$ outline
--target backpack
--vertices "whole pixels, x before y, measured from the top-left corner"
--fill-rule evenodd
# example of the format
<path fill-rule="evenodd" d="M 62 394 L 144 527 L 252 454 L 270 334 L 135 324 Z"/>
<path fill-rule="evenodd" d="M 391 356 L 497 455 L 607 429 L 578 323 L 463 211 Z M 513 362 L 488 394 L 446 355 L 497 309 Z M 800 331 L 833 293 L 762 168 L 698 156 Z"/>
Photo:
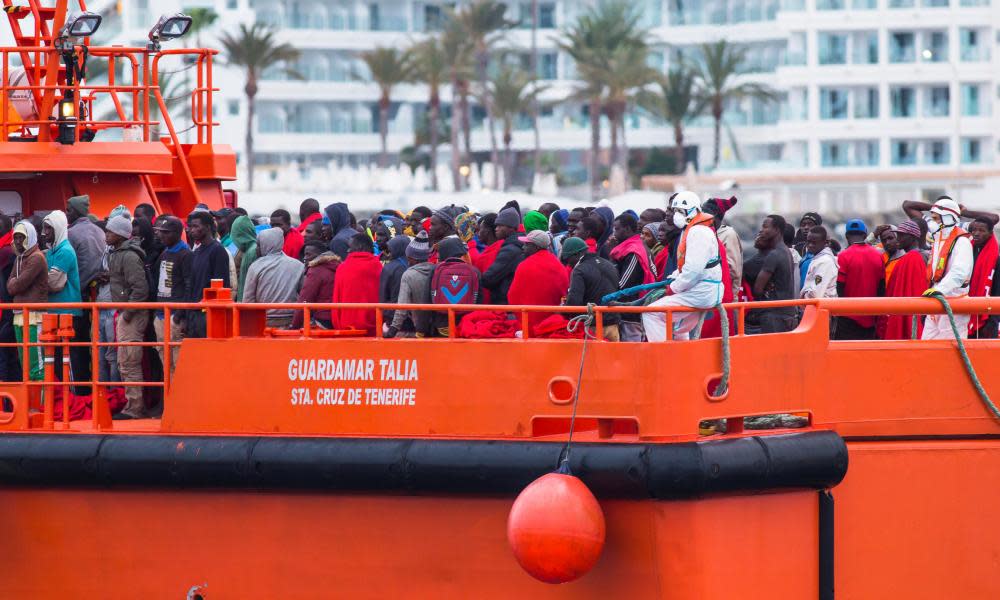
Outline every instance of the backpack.
<path fill-rule="evenodd" d="M 442 263 L 438 264 L 434 271 L 431 282 L 431 298 L 433 304 L 448 304 L 452 305 L 465 304 L 476 304 L 479 296 L 480 284 L 480 273 L 475 267 L 459 259 L 450 259 Z"/>

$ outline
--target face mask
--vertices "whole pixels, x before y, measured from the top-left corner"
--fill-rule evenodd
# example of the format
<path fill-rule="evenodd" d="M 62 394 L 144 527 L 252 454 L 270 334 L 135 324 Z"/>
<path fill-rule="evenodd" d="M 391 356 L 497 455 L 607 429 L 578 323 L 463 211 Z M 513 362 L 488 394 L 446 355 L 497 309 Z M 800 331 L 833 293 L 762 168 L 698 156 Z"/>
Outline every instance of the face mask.
<path fill-rule="evenodd" d="M 687 223 L 687 219 L 683 214 L 675 212 L 673 215 L 672 220 L 675 227 L 679 229 L 686 227 Z"/>
<path fill-rule="evenodd" d="M 942 226 L 939 222 L 932 220 L 928 220 L 928 230 L 931 235 L 933 235 L 939 232 Z"/>

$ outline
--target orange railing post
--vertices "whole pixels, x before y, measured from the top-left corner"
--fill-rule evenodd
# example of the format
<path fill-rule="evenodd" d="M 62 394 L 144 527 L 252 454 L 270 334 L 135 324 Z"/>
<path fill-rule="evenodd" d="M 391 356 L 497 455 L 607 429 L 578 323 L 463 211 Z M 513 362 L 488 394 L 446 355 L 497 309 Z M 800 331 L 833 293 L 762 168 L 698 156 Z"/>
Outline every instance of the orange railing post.
<path fill-rule="evenodd" d="M 216 279 L 211 281 L 211 287 L 204 290 L 203 295 L 203 302 L 209 306 L 204 309 L 206 313 L 206 338 L 226 338 L 233 337 L 235 331 L 233 314 L 231 309 L 233 306 L 232 293 L 231 289 L 223 287 L 223 280 Z"/>
<path fill-rule="evenodd" d="M 113 427 L 110 411 L 106 396 L 105 388 L 99 385 L 100 373 L 99 363 L 101 350 L 99 345 L 100 329 L 100 310 L 96 307 L 91 308 L 91 342 L 90 346 L 91 352 L 92 377 L 91 386 L 92 420 L 93 427 L 97 430 L 107 430 Z"/>

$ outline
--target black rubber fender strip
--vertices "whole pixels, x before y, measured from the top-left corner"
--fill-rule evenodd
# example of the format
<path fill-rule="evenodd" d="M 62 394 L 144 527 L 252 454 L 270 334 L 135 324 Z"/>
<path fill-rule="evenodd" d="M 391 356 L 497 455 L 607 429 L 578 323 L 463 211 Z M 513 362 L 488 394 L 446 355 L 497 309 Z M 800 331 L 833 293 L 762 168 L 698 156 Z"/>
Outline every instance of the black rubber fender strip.
<path fill-rule="evenodd" d="M 453 440 L 384 438 L 87 434 L 17 434 L 0 434 L 0 486 L 78 486 L 160 488 L 207 488 L 315 490 L 415 494 L 516 494 L 536 478 L 555 469 L 564 444 L 555 442 L 496 440 Z M 833 487 L 847 474 L 848 456 L 846 443 L 833 431 L 809 431 L 679 443 L 577 443 L 571 454 L 571 469 L 600 497 L 671 499 L 722 493 L 763 492 L 793 488 L 818 490 Z"/>

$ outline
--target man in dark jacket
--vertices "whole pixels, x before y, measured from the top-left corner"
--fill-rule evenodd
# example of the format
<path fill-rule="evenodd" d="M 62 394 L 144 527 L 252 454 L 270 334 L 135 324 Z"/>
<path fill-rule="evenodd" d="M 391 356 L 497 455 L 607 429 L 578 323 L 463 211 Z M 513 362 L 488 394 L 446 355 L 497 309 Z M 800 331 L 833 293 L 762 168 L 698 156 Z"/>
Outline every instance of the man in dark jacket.
<path fill-rule="evenodd" d="M 522 244 L 518 239 L 517 229 L 520 224 L 520 216 L 516 209 L 509 207 L 502 210 L 498 215 L 495 222 L 495 229 L 497 236 L 503 243 L 493 263 L 483 275 L 481 280 L 482 286 L 490 291 L 490 304 L 503 305 L 508 304 L 507 295 L 517 267 L 524 258 Z"/>
<path fill-rule="evenodd" d="M 182 239 L 183 223 L 177 216 L 165 216 L 157 222 L 155 229 L 157 237 L 164 248 L 154 266 L 153 273 L 157 283 L 156 292 L 156 301 L 167 303 L 186 302 L 192 274 L 193 254 L 186 242 Z M 181 342 L 184 337 L 184 323 L 183 314 L 179 311 L 173 311 L 170 326 L 170 342 Z M 165 311 L 157 310 L 154 320 L 154 329 L 157 342 L 163 343 L 165 335 Z M 171 351 L 170 373 L 173 374 L 179 354 L 179 347 L 173 347 Z M 162 361 L 164 361 L 164 347 L 156 347 Z"/>
<path fill-rule="evenodd" d="M 107 244 L 111 249 L 109 260 L 109 281 L 113 301 L 117 303 L 143 302 L 148 299 L 149 290 L 144 263 L 145 255 L 138 241 L 132 238 L 132 222 L 125 216 L 116 216 L 108 221 L 106 235 Z M 148 311 L 121 309 L 116 320 L 116 339 L 118 343 L 142 342 L 148 322 Z M 118 361 L 119 371 L 124 382 L 137 382 L 143 380 L 142 358 L 143 348 L 134 346 L 118 347 Z M 142 387 L 126 386 L 127 403 L 122 412 L 122 418 L 143 418 L 147 416 Z"/>
<path fill-rule="evenodd" d="M 383 254 L 388 255 L 388 260 L 383 262 L 383 269 L 380 277 L 379 302 L 384 303 L 397 303 L 400 290 L 401 280 L 404 273 L 410 266 L 406 254 L 406 250 L 410 242 L 409 236 L 397 235 L 388 241 L 386 250 Z M 394 311 L 385 311 L 383 317 L 384 323 L 388 324 L 392 323 L 394 316 Z"/>
<path fill-rule="evenodd" d="M 586 243 L 578 238 L 567 238 L 564 242 L 561 253 L 561 260 L 573 269 L 571 274 L 569 287 L 565 302 L 565 306 L 585 306 L 592 303 L 600 306 L 603 297 L 618 290 L 618 270 L 612 262 L 589 252 Z M 620 341 L 619 327 L 620 315 L 615 313 L 604 313 L 603 319 L 604 327 L 604 338 L 609 341 Z"/>
<path fill-rule="evenodd" d="M 188 302 L 202 302 L 204 288 L 209 288 L 213 279 L 222 279 L 224 287 L 231 288 L 229 261 L 229 254 L 215 239 L 215 221 L 209 212 L 194 212 L 188 218 L 188 234 L 197 247 L 193 254 L 190 284 L 186 297 Z M 185 338 L 204 338 L 206 334 L 206 318 L 203 310 L 186 311 Z"/>
<path fill-rule="evenodd" d="M 87 302 L 93 299 L 104 274 L 103 258 L 107 247 L 104 231 L 88 218 L 90 203 L 89 195 L 73 196 L 67 201 L 66 214 L 68 224 L 67 237 L 77 257 L 80 291 L 82 301 Z M 71 347 L 70 352 L 75 381 L 85 381 L 90 379 L 92 366 L 90 348 L 84 347 Z M 89 342 L 91 338 L 91 311 L 85 310 L 73 317 L 74 336 L 72 342 Z M 83 391 L 84 386 L 77 386 L 77 392 Z"/>
<path fill-rule="evenodd" d="M 330 223 L 331 234 L 330 249 L 334 252 L 333 241 L 338 240 L 349 245 L 352 237 L 357 233 L 351 226 L 351 218 L 347 203 L 333 203 L 324 209 L 327 219 Z"/>

